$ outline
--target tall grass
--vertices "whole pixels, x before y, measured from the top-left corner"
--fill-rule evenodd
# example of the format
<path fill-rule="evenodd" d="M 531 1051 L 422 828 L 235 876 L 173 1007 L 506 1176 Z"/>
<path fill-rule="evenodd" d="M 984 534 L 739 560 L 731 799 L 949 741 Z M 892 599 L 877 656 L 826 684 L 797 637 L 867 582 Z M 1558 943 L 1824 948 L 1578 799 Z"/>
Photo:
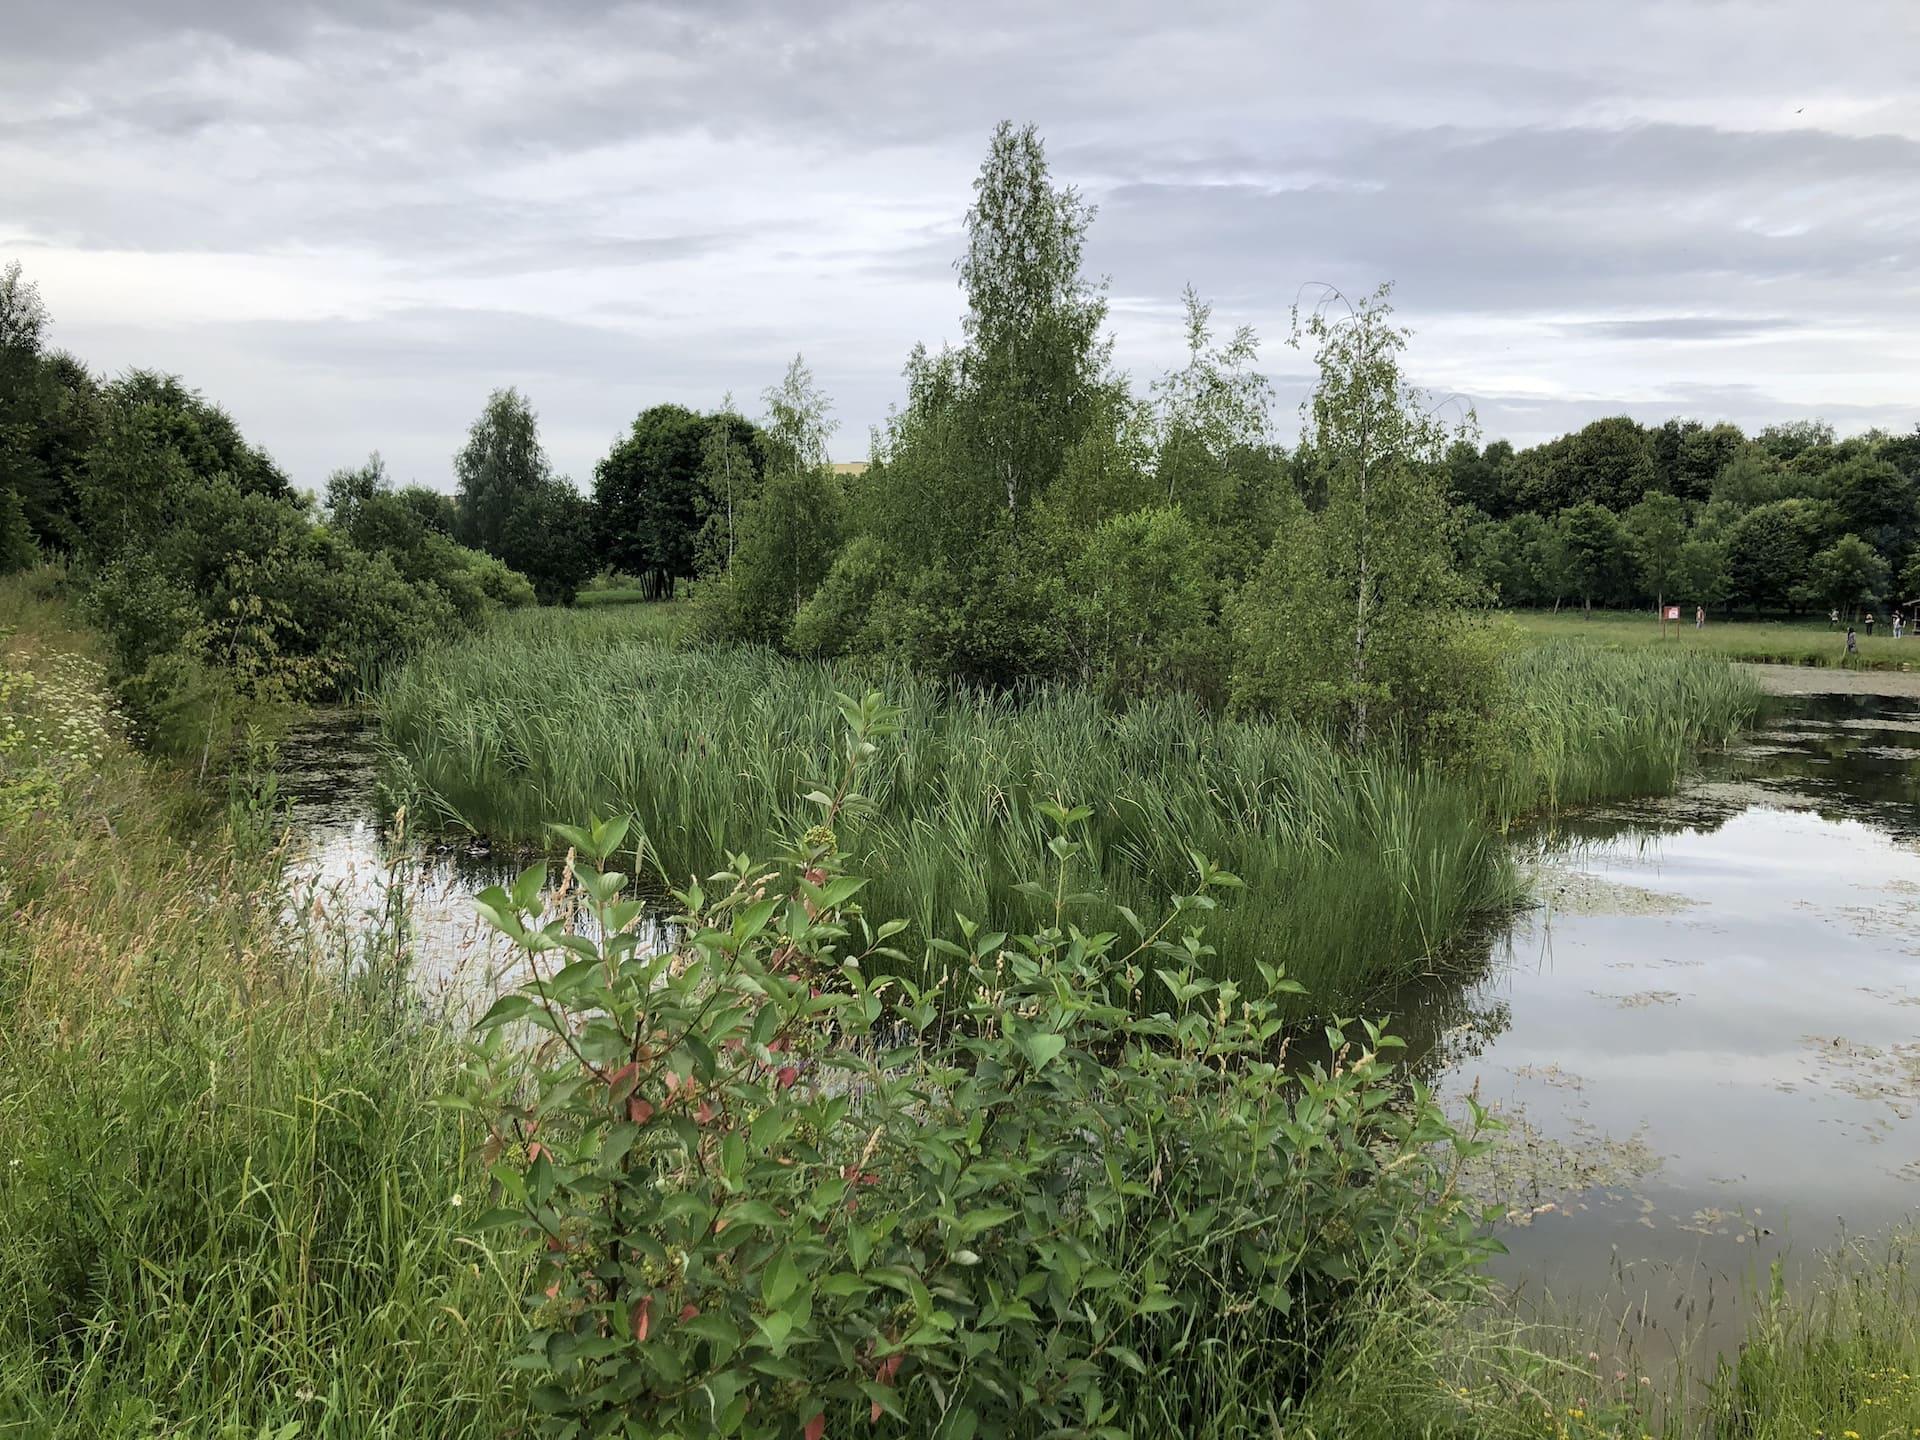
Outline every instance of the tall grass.
<path fill-rule="evenodd" d="M 1606 799 L 1671 789 L 1704 747 L 1724 745 L 1754 718 L 1759 694 L 1750 679 L 1714 657 L 1686 651 L 1618 651 L 1570 642 L 1519 648 L 1508 656 L 1504 710 L 1474 781 L 1482 792 L 1491 813 L 1503 819 Z"/>
<path fill-rule="evenodd" d="M 408 997 L 395 967 L 289 922 L 275 862 L 194 793 L 130 752 L 102 713 L 90 717 L 109 736 L 100 753 L 73 767 L 49 747 L 80 727 L 28 712 L 54 693 L 37 684 L 14 688 L 6 706 L 18 724 L 0 781 L 35 804 L 0 812 L 0 1432 L 4 1436 L 496 1436 L 525 1408 L 506 1361 L 519 1336 L 518 1276 L 466 1233 L 467 1200 L 484 1200 L 484 1178 L 465 1124 L 435 1103 L 452 1090 L 458 1045 Z M 1 596 L 22 632 L 0 643 L 0 663 L 15 675 L 44 672 L 73 639 L 53 611 Z M 58 692 L 65 710 L 106 703 L 70 683 Z"/>
<path fill-rule="evenodd" d="M 1094 808 L 1082 922 L 1118 926 L 1121 906 L 1145 913 L 1187 881 L 1196 850 L 1242 876 L 1248 887 L 1208 927 L 1222 971 L 1249 977 L 1256 959 L 1280 960 L 1323 1007 L 1350 1007 L 1433 968 L 1475 919 L 1520 900 L 1520 879 L 1490 820 L 1547 800 L 1669 780 L 1692 746 L 1738 725 L 1749 693 L 1708 661 L 1676 661 L 1654 673 L 1578 650 L 1523 661 L 1530 699 L 1476 764 L 1450 772 L 1388 753 L 1356 758 L 1297 726 L 1214 718 L 1182 696 L 1162 696 L 1118 710 L 1077 689 L 1054 688 L 1010 698 L 948 689 L 904 673 L 796 663 L 756 650 L 670 650 L 598 618 L 534 615 L 409 663 L 380 694 L 384 729 L 396 763 L 445 824 L 519 842 L 541 842 L 551 821 L 619 812 L 635 815 L 671 875 L 713 870 L 730 850 L 764 850 L 812 823 L 804 793 L 832 768 L 842 726 L 833 694 L 877 686 L 901 709 L 904 725 L 868 776 L 875 811 L 844 838 L 874 909 L 937 931 L 956 911 L 1016 928 L 1040 922 L 1040 907 L 1013 888 L 1048 833 L 1035 804 L 1056 797 Z M 1648 719 L 1625 702 L 1635 692 L 1661 711 Z"/>

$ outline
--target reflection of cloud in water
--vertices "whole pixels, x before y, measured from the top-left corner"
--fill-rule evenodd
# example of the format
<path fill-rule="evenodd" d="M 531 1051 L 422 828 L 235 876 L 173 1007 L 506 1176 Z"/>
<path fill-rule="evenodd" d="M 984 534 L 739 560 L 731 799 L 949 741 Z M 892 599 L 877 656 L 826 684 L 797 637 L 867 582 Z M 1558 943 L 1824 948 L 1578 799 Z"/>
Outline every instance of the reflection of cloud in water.
<path fill-rule="evenodd" d="M 1774 1256 L 1810 1253 L 1848 1231 L 1877 1233 L 1920 1205 L 1920 1057 L 1910 1005 L 1920 1002 L 1920 791 L 1920 706 L 1845 696 L 1796 701 L 1769 719 L 1766 743 L 1709 759 L 1700 778 L 1673 797 L 1596 808 L 1544 824 L 1522 841 L 1534 853 L 1545 903 L 1491 941 L 1485 978 L 1433 1003 L 1438 1014 L 1498 1013 L 1500 1028 L 1472 1031 L 1473 1044 L 1430 1043 L 1424 1062 L 1443 1096 L 1478 1092 L 1524 1117 L 1534 1154 L 1553 1154 L 1548 1142 L 1593 1155 L 1636 1140 L 1661 1163 L 1655 1171 L 1563 1199 L 1514 1232 L 1499 1273 L 1532 1291 L 1613 1295 L 1636 1265 L 1671 1288 L 1674 1305 L 1718 1304 L 1710 1344 L 1736 1338 L 1735 1280 Z M 1548 1172 L 1580 1179 L 1579 1163 Z M 1841 1040 L 1822 1050 L 1808 1035 Z"/>

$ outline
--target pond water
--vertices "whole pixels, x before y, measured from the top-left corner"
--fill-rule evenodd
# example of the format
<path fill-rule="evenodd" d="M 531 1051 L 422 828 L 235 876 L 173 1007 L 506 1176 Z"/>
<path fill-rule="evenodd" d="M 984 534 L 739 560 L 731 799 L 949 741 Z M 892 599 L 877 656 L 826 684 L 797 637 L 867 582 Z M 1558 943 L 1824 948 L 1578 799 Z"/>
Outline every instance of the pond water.
<path fill-rule="evenodd" d="M 1428 1048 L 1423 1064 L 1455 1109 L 1470 1091 L 1498 1107 L 1512 1127 L 1500 1162 L 1475 1178 L 1479 1189 L 1509 1209 L 1499 1273 L 1522 1292 L 1586 1314 L 1604 1299 L 1643 1351 L 1722 1346 L 1736 1336 L 1741 1297 L 1779 1259 L 1789 1274 L 1846 1238 L 1883 1233 L 1920 1205 L 1920 701 L 1850 694 L 1775 701 L 1761 729 L 1672 798 L 1587 812 L 1531 844 L 1543 904 L 1502 937 L 1482 982 L 1423 996 L 1407 1018 Z"/>
<path fill-rule="evenodd" d="M 1542 907 L 1517 919 L 1495 943 L 1482 980 L 1406 995 L 1398 1007 L 1422 1069 L 1456 1111 L 1476 1091 L 1511 1127 L 1496 1164 L 1477 1166 L 1470 1184 L 1507 1213 L 1498 1273 L 1524 1295 L 1626 1318 L 1635 1349 L 1674 1352 L 1732 1340 L 1742 1293 L 1778 1258 L 1790 1271 L 1845 1238 L 1886 1231 L 1920 1203 L 1920 701 L 1858 694 L 1777 699 L 1759 730 L 1671 798 L 1589 811 L 1520 843 L 1536 866 Z M 490 993 L 510 958 L 473 920 L 468 896 L 516 868 L 478 843 L 419 849 L 397 874 L 384 841 L 373 734 L 364 718 L 332 713 L 300 728 L 283 747 L 294 869 L 315 905 L 355 923 L 377 922 L 387 884 L 397 881 L 411 898 L 416 973 L 427 988 L 467 999 Z"/>
<path fill-rule="evenodd" d="M 475 916 L 470 898 L 488 885 L 510 881 L 517 869 L 511 856 L 495 856 L 483 842 L 392 845 L 395 815 L 383 802 L 376 724 L 360 711 L 320 711 L 296 727 L 280 744 L 280 795 L 286 806 L 289 834 L 289 871 L 300 907 L 321 920 L 360 934 L 388 923 L 390 887 L 406 897 L 409 914 L 411 960 L 417 984 L 428 997 L 458 1007 L 495 992 L 512 954 Z"/>

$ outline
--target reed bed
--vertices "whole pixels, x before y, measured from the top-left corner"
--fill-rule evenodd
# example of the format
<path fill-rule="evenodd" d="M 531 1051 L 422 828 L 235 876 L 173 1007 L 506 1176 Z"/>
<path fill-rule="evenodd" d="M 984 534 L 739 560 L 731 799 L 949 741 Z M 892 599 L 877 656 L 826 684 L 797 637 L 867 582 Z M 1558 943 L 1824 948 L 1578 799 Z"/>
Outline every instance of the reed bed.
<path fill-rule="evenodd" d="M 733 850 L 766 851 L 815 821 L 804 794 L 833 770 L 843 728 L 833 695 L 879 687 L 901 711 L 902 727 L 867 776 L 873 811 L 842 834 L 875 911 L 915 921 L 922 937 L 948 929 L 956 912 L 1016 929 L 1040 920 L 1038 904 L 1015 890 L 1049 833 L 1037 804 L 1055 798 L 1093 807 L 1094 861 L 1082 879 L 1081 924 L 1117 927 L 1122 906 L 1147 914 L 1185 883 L 1197 850 L 1248 882 L 1209 926 L 1220 972 L 1249 978 L 1257 960 L 1280 961 L 1324 1009 L 1350 1009 L 1441 966 L 1478 919 L 1519 904 L 1525 892 L 1497 824 L 1538 806 L 1669 784 L 1698 744 L 1730 734 L 1750 711 L 1750 692 L 1710 660 L 1662 657 L 1650 665 L 1573 646 L 1516 658 L 1514 694 L 1477 757 L 1442 767 L 1389 751 L 1354 758 L 1321 736 L 1290 725 L 1217 718 L 1180 695 L 1115 708 L 1078 689 L 1053 687 L 1011 696 L 954 690 L 902 672 L 801 663 L 752 649 L 673 649 L 604 615 L 587 619 L 538 613 L 411 662 L 381 691 L 380 708 L 395 770 L 444 825 L 534 846 L 554 820 L 633 814 L 671 878 L 710 872 Z"/>

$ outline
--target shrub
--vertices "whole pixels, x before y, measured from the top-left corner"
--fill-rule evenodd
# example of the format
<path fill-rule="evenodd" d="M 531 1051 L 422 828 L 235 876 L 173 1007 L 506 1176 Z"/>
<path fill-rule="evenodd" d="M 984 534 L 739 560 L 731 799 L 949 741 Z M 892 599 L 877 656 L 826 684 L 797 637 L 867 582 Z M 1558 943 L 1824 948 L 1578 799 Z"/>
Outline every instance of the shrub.
<path fill-rule="evenodd" d="M 962 920 L 942 985 L 869 980 L 866 968 L 906 926 L 864 914 L 832 828 L 863 803 L 852 787 L 891 721 L 877 694 L 839 701 L 850 731 L 839 781 L 813 787 L 820 820 L 778 865 L 737 860 L 708 883 L 677 892 L 679 943 L 656 950 L 623 874 L 603 867 L 629 831 L 625 820 L 556 830 L 577 855 L 560 895 L 543 898 L 544 865 L 480 897 L 481 915 L 524 948 L 533 978 L 485 1016 L 468 1103 L 496 1119 L 498 1208 L 488 1217 L 532 1246 L 534 1404 L 546 1435 L 820 1436 L 870 1426 L 880 1435 L 1094 1435 L 1266 1431 L 1357 1331 L 1381 1283 L 1463 1292 L 1486 1245 L 1452 1183 L 1456 1162 L 1483 1143 L 1449 1127 L 1420 1087 L 1404 1088 L 1386 1056 L 1398 1043 L 1371 1025 L 1329 1032 L 1326 1062 L 1290 1067 L 1275 1005 L 1201 975 L 1210 956 L 1199 923 L 1233 878 L 1195 856 L 1195 884 L 1154 928 L 1129 917 L 1129 937 L 1080 930 L 1069 885 L 1088 812 L 1052 803 L 1048 898 L 1053 923 L 1021 936 Z M 1266 990 L 1291 985 L 1269 967 Z"/>

